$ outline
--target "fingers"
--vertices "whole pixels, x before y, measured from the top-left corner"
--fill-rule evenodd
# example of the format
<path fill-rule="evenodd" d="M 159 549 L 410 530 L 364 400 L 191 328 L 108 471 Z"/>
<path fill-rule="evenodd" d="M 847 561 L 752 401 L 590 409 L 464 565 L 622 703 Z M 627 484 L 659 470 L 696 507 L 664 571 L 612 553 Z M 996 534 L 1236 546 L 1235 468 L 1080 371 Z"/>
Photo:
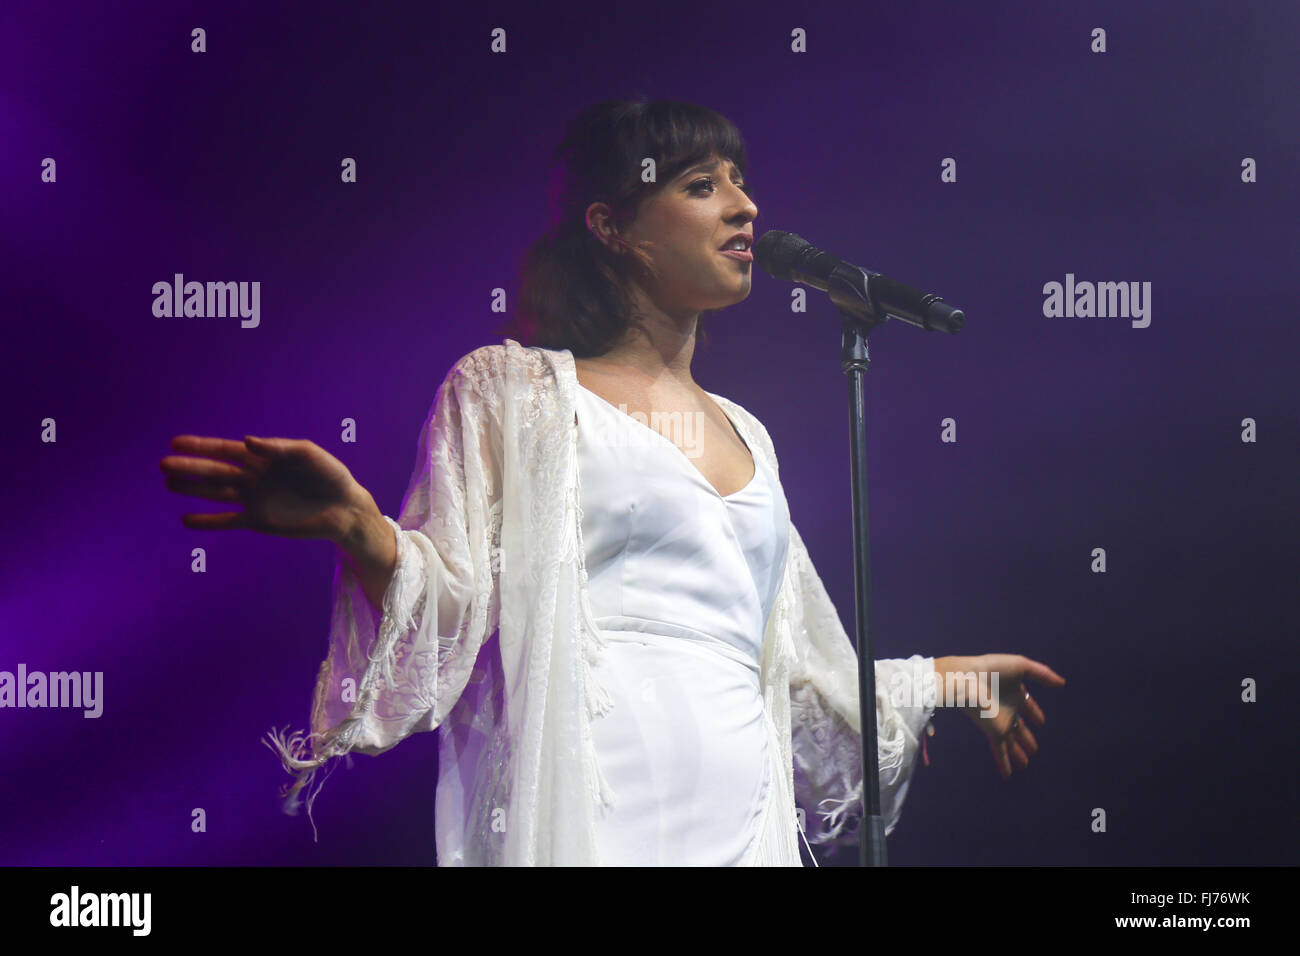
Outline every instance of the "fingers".
<path fill-rule="evenodd" d="M 245 442 L 209 437 L 189 435 L 179 435 L 172 438 L 170 445 L 172 450 L 188 455 L 200 455 L 209 458 L 251 466 L 259 463 L 260 459 L 248 446 Z"/>
<path fill-rule="evenodd" d="M 170 443 L 172 449 L 183 454 L 166 456 L 159 461 L 160 468 L 167 477 L 165 483 L 167 489 L 180 494 L 214 501 L 241 502 L 240 492 L 256 478 L 255 473 L 239 465 L 257 467 L 262 460 L 251 453 L 242 442 L 191 435 L 174 436 Z M 210 514 L 193 513 L 182 515 L 182 524 L 188 528 L 202 530 L 224 530 L 250 527 L 246 511 Z"/>
<path fill-rule="evenodd" d="M 1013 773 L 1012 765 L 1022 770 L 1027 769 L 1032 755 L 1037 753 L 1038 747 L 1037 741 L 1024 721 L 1018 720 L 1014 717 L 1006 733 L 990 735 L 990 745 L 995 763 L 1003 779 L 1008 779 Z"/>
<path fill-rule="evenodd" d="M 214 501 L 237 502 L 242 500 L 241 495 L 261 474 L 266 462 L 248 450 L 243 443 L 222 439 L 180 434 L 171 440 L 173 450 L 207 457 L 192 457 L 188 454 L 166 456 L 159 461 L 160 468 L 167 477 L 165 485 L 168 490 L 185 495 Z M 182 520 L 191 528 L 212 528 L 243 527 L 247 525 L 235 523 L 226 515 L 186 515 Z"/>
<path fill-rule="evenodd" d="M 224 483 L 246 483 L 250 477 L 250 471 L 236 466 L 208 459 L 179 456 L 168 456 L 161 459 L 159 463 L 162 471 L 172 477 L 186 479 L 202 479 Z"/>
<path fill-rule="evenodd" d="M 1022 712 L 1037 725 L 1042 726 L 1045 722 L 1045 715 L 1037 701 L 1033 699 L 1032 695 L 1026 694 L 1019 706 Z"/>
<path fill-rule="evenodd" d="M 1006 746 L 1012 760 L 1018 768 L 1023 769 L 1027 768 L 1029 761 L 1028 756 L 1017 740 L 1013 737 L 1009 736 L 1006 740 Z"/>
<path fill-rule="evenodd" d="M 1031 756 L 1038 751 L 1038 745 L 1035 738 L 1025 721 L 1020 721 L 1013 727 L 1010 735 L 1027 756 Z"/>
<path fill-rule="evenodd" d="M 1024 686 L 1023 679 L 1030 679 L 1048 686 L 1060 687 L 1066 680 L 1045 664 L 1015 654 L 1022 666 L 1002 668 L 1009 675 L 1021 672 L 1022 681 L 1016 681 L 1017 691 L 1006 690 L 1000 695 L 1005 705 L 1012 709 L 1012 718 L 1003 734 L 990 733 L 990 745 L 995 764 L 1005 780 L 1013 774 L 1012 764 L 1021 769 L 1027 769 L 1031 757 L 1038 752 L 1038 742 L 1029 727 L 1029 721 L 1042 726 L 1045 722 L 1045 715 L 1041 707 Z"/>
<path fill-rule="evenodd" d="M 185 527 L 200 530 L 224 530 L 248 528 L 249 524 L 246 512 L 229 512 L 213 514 L 195 513 L 183 515 L 182 522 Z"/>
<path fill-rule="evenodd" d="M 245 443 L 248 448 L 255 453 L 266 455 L 277 455 L 296 450 L 301 441 L 277 438 L 264 438 L 253 436 L 246 436 Z"/>
<path fill-rule="evenodd" d="M 1032 679 L 1047 686 L 1064 686 L 1066 680 L 1045 664 L 1025 657 L 1026 666 L 1023 678 Z"/>
<path fill-rule="evenodd" d="M 996 737 L 991 737 L 990 743 L 995 763 L 1004 779 L 1009 778 L 1012 772 L 1008 756 L 1006 738 Z"/>

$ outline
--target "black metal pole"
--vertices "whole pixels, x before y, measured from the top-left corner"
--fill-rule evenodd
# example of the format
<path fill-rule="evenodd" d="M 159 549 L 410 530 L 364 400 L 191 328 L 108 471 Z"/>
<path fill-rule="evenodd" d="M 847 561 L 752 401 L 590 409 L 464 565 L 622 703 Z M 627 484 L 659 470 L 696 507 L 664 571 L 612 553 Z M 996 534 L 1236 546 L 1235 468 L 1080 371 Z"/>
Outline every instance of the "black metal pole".
<path fill-rule="evenodd" d="M 891 316 L 877 300 L 873 290 L 883 285 L 886 289 L 897 288 L 897 283 L 838 260 L 824 279 L 816 278 L 815 287 L 824 289 L 842 316 L 841 366 L 849 381 L 851 487 L 854 545 L 855 629 L 860 703 L 861 750 L 863 781 L 863 813 L 860 831 L 860 866 L 887 866 L 885 824 L 882 818 L 879 779 L 875 683 L 868 512 L 865 412 L 865 374 L 870 365 L 867 336 Z M 934 294 L 925 295 L 922 309 L 904 320 L 930 331 L 954 334 L 962 328 L 965 316 Z M 807 282 L 814 281 L 799 271 L 785 269 L 781 277 Z"/>
<path fill-rule="evenodd" d="M 853 519 L 855 608 L 863 782 L 863 816 L 860 832 L 860 866 L 887 867 L 886 841 L 880 801 L 875 698 L 874 652 L 872 638 L 871 595 L 865 416 L 865 373 L 870 364 L 867 336 L 876 323 L 865 323 L 846 313 L 843 320 L 841 366 L 848 379 L 852 515 Z"/>

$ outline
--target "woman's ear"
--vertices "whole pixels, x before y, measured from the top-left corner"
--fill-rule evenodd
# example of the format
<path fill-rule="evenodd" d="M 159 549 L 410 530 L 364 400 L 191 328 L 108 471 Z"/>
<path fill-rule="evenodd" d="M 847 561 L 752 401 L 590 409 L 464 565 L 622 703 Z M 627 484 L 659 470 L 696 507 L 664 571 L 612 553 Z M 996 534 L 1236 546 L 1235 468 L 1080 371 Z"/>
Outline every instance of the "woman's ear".
<path fill-rule="evenodd" d="M 587 208 L 585 220 L 588 230 L 608 249 L 616 255 L 621 254 L 622 250 L 617 230 L 614 224 L 610 209 L 605 203 L 593 203 Z"/>

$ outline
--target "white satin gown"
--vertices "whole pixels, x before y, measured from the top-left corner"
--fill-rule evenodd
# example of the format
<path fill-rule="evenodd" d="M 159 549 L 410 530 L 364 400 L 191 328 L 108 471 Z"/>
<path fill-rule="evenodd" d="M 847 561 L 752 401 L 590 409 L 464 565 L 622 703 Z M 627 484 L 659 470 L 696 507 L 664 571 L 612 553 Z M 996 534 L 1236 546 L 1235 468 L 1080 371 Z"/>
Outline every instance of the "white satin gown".
<path fill-rule="evenodd" d="M 776 729 L 766 712 L 760 690 L 759 661 L 767 620 L 776 597 L 788 545 L 789 516 L 785 499 L 757 455 L 754 475 L 743 489 L 723 497 L 704 477 L 687 454 L 666 437 L 579 384 L 577 406 L 583 540 L 594 622 L 608 642 L 595 672 L 613 699 L 613 707 L 592 722 L 600 769 L 615 793 L 613 809 L 597 819 L 597 842 L 602 865 L 746 866 L 756 851 L 778 777 Z M 682 442 L 692 448 L 699 438 L 688 429 Z"/>

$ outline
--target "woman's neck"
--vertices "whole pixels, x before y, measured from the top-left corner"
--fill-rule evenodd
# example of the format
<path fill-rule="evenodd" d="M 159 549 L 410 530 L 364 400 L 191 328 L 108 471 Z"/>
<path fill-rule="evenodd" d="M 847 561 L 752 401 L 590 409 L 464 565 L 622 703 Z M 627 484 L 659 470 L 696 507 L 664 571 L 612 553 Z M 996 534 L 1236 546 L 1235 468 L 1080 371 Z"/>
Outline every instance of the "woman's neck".
<path fill-rule="evenodd" d="M 609 371 L 629 370 L 644 378 L 650 384 L 663 384 L 667 380 L 681 387 L 693 390 L 697 388 L 690 371 L 696 339 L 695 334 L 698 313 L 677 319 L 652 307 L 640 310 L 638 317 L 614 346 L 599 356 L 584 360 L 584 364 Z"/>

